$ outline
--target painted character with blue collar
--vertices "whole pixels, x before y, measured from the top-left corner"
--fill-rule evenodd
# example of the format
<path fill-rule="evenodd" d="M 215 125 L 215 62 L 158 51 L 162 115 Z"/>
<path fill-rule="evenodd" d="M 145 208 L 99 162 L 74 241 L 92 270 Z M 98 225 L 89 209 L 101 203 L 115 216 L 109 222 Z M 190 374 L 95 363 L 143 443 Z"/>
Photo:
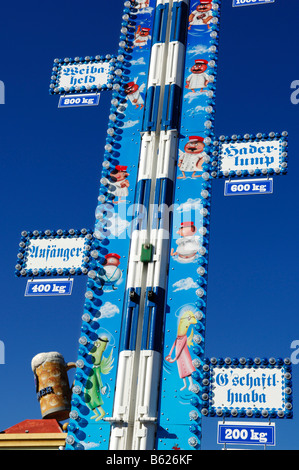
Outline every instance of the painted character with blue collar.
<path fill-rule="evenodd" d="M 118 254 L 114 253 L 107 253 L 109 254 L 105 255 L 106 262 L 103 267 L 104 272 L 101 276 L 101 280 L 102 278 L 105 283 L 105 285 L 110 285 L 114 291 L 117 289 L 116 285 L 120 283 L 122 276 L 122 272 L 120 268 L 119 269 L 120 261 L 120 257 Z"/>

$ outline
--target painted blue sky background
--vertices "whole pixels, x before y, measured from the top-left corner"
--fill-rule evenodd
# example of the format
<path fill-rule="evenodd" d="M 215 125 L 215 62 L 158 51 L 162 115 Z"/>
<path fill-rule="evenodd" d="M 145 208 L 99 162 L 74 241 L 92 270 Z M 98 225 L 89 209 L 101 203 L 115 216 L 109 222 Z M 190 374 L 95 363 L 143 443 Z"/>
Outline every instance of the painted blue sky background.
<path fill-rule="evenodd" d="M 111 96 L 109 92 L 102 93 L 99 108 L 57 109 L 58 97 L 48 95 L 53 58 L 117 53 L 123 1 L 93 2 L 85 9 L 81 2 L 65 0 L 57 7 L 35 1 L 7 3 L 1 7 L 0 30 L 0 78 L 5 84 L 5 105 L 0 105 L 1 251 L 0 289 L 1 293 L 0 339 L 5 344 L 5 364 L 0 366 L 0 431 L 25 419 L 41 419 L 39 404 L 36 399 L 31 360 L 38 352 L 60 351 L 67 361 L 76 361 L 79 342 L 86 278 L 75 278 L 73 296 L 62 298 L 24 298 L 26 280 L 13 277 L 21 230 L 46 229 L 92 228 L 94 223 Z M 289 175 L 274 177 L 274 195 L 239 197 L 224 197 L 224 180 L 213 181 L 206 347 L 206 357 L 291 357 L 291 343 L 299 338 L 298 293 L 298 213 L 299 187 L 297 181 L 299 168 L 297 143 L 299 107 L 291 103 L 291 83 L 299 78 L 297 51 L 298 36 L 297 25 L 299 6 L 296 0 L 278 0 L 273 4 L 233 8 L 230 0 L 223 0 L 218 70 L 216 117 L 216 135 L 227 135 L 288 130 L 289 134 Z M 299 365 L 293 365 L 294 419 L 277 421 L 277 449 L 298 449 L 298 415 Z M 216 449 L 217 418 L 204 418 L 203 423 L 203 449 Z"/>

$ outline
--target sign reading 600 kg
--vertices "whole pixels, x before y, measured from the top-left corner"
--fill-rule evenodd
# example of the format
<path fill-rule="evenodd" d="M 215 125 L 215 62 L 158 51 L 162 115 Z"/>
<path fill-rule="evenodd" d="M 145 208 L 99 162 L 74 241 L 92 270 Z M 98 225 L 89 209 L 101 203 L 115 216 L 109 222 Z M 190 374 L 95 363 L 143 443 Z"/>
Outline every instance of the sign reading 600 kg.
<path fill-rule="evenodd" d="M 273 177 L 268 179 L 243 180 L 225 181 L 225 187 L 224 194 L 225 196 L 238 195 L 243 195 L 266 194 L 273 194 Z"/>

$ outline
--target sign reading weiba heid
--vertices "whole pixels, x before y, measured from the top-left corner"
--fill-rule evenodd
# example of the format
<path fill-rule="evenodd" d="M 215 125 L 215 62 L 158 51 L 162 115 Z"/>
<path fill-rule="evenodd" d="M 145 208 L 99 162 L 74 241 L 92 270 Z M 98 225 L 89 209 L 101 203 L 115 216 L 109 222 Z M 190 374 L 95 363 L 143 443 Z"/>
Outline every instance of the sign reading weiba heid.
<path fill-rule="evenodd" d="M 107 84 L 111 66 L 109 63 L 103 63 L 101 64 L 95 64 L 91 65 L 85 64 L 62 66 L 59 72 L 58 85 L 64 87 L 64 88 L 73 86 L 84 85 L 100 85 Z"/>
<path fill-rule="evenodd" d="M 87 57 L 85 59 L 81 58 L 69 59 L 71 58 L 61 59 L 55 59 L 50 84 L 50 94 L 55 93 L 62 94 L 76 92 L 88 92 L 92 91 L 112 88 L 113 81 L 116 76 L 114 72 L 113 62 L 115 59 L 111 57 L 104 59 L 100 56 L 96 56 L 95 60 Z"/>
<path fill-rule="evenodd" d="M 247 412 L 247 416 L 253 416 L 258 417 L 260 413 L 264 417 L 270 416 L 274 418 L 291 417 L 292 403 L 291 374 L 291 367 L 290 362 L 287 358 L 285 361 L 272 359 L 266 364 L 260 361 L 255 364 L 252 360 L 250 365 L 245 359 L 236 364 L 232 365 L 230 360 L 229 365 L 219 361 L 215 364 L 210 364 L 210 377 L 209 396 L 206 397 L 209 403 L 209 410 L 212 416 L 214 414 L 220 416 L 222 412 L 229 413 L 236 416 L 240 411 Z"/>
<path fill-rule="evenodd" d="M 22 239 L 20 245 L 20 250 L 18 256 L 18 263 L 16 267 L 16 274 L 24 276 L 48 274 L 59 275 L 87 273 L 87 269 L 89 258 L 90 244 L 94 237 L 89 233 L 75 233 L 71 235 L 67 234 L 62 231 L 62 235 L 50 236 L 45 236 L 37 231 L 36 236 L 22 232 Z"/>

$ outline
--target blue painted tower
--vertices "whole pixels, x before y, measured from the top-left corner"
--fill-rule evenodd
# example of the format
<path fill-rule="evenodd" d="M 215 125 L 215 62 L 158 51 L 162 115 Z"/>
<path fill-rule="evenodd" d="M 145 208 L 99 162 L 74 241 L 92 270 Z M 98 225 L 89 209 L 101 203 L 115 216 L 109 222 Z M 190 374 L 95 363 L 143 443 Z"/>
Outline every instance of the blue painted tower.
<path fill-rule="evenodd" d="M 92 258 L 89 268 L 75 383 L 73 388 L 71 417 L 66 449 L 185 449 L 199 448 L 201 439 L 200 414 L 194 406 L 200 394 L 197 380 L 200 376 L 204 350 L 211 181 L 216 159 L 212 153 L 214 111 L 220 2 L 216 0 L 139 0 L 125 1 L 120 46 L 114 65 L 119 72 L 113 83 L 111 106 L 96 217 Z"/>

